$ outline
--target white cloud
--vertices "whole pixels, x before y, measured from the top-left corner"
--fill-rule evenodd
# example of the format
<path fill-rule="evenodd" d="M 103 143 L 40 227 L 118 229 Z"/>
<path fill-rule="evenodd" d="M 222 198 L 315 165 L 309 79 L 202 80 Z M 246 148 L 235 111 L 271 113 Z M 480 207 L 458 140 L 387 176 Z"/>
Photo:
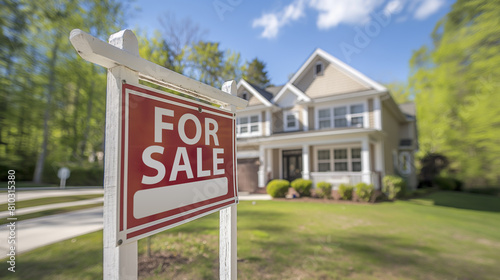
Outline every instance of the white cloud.
<path fill-rule="evenodd" d="M 420 1 L 417 2 L 420 2 L 414 14 L 414 18 L 419 20 L 423 20 L 425 19 L 436 12 L 445 4 L 444 0 L 424 0 Z"/>
<path fill-rule="evenodd" d="M 255 29 L 255 27 L 263 27 L 264 29 L 260 36 L 271 39 L 276 37 L 279 33 L 279 29 L 285 25 L 293 21 L 297 20 L 305 15 L 304 12 L 305 4 L 304 0 L 296 0 L 291 4 L 285 7 L 282 12 L 272 13 L 264 13 L 261 17 L 254 20 L 252 25 Z"/>
<path fill-rule="evenodd" d="M 384 1 L 380 0 L 338 0 L 334 1 L 328 0 L 311 0 L 308 5 L 319 12 L 317 23 L 317 27 L 321 29 L 327 29 L 335 27 L 341 23 L 354 24 L 363 24 L 370 20 L 370 15 L 375 9 L 378 6 Z"/>
<path fill-rule="evenodd" d="M 402 22 L 411 17 L 418 20 L 423 20 L 436 12 L 445 4 L 445 0 L 294 0 L 293 2 L 277 12 L 264 13 L 260 18 L 254 19 L 252 24 L 253 28 L 262 27 L 261 37 L 272 39 L 276 37 L 282 27 L 305 16 L 305 10 L 308 7 L 318 13 L 316 24 L 318 29 L 328 29 L 333 28 L 341 24 L 362 25 L 372 20 L 373 14 L 383 12 L 386 16 L 400 14 L 395 22 Z"/>
<path fill-rule="evenodd" d="M 403 9 L 403 5 L 402 1 L 398 0 L 393 0 L 389 2 L 385 5 L 384 12 L 386 15 L 392 14 L 396 14 L 399 13 Z"/>

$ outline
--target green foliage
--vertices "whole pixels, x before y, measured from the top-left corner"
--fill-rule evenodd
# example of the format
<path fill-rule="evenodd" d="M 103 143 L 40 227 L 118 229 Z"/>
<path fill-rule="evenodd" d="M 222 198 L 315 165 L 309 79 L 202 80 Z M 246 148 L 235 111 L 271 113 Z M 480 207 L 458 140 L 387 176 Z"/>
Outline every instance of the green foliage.
<path fill-rule="evenodd" d="M 316 193 L 319 197 L 324 198 L 331 198 L 331 190 L 332 186 L 330 183 L 326 182 L 320 182 L 316 184 L 316 189 L 318 190 Z"/>
<path fill-rule="evenodd" d="M 433 183 L 439 187 L 439 189 L 444 190 L 448 190 L 453 191 L 460 190 L 461 185 L 460 181 L 457 180 L 451 177 L 450 177 L 439 176 L 434 178 Z"/>
<path fill-rule="evenodd" d="M 70 170 L 70 177 L 66 180 L 66 185 L 71 186 L 102 186 L 104 178 L 104 167 L 97 164 L 93 165 L 86 164 L 84 165 L 76 165 L 72 164 L 74 165 L 67 166 Z M 48 183 L 59 185 L 61 180 L 57 176 L 57 172 L 60 167 L 55 165 L 45 168 L 44 173 L 44 180 Z"/>
<path fill-rule="evenodd" d="M 289 181 L 285 180 L 276 179 L 269 182 L 266 189 L 267 193 L 273 197 L 273 198 L 277 198 L 284 197 L 287 193 L 290 186 L 290 185 Z"/>
<path fill-rule="evenodd" d="M 338 187 L 338 192 L 342 200 L 352 200 L 353 192 L 354 188 L 352 185 L 344 184 L 340 184 L 339 189 Z"/>
<path fill-rule="evenodd" d="M 311 195 L 312 181 L 299 178 L 300 179 L 295 179 L 295 180 L 291 182 L 291 187 L 295 189 L 299 194 L 301 197 L 305 196 L 309 196 Z"/>
<path fill-rule="evenodd" d="M 396 103 L 401 104 L 413 101 L 414 98 L 411 94 L 411 92 L 408 87 L 405 83 L 398 82 L 394 82 L 385 85 L 388 90 L 390 91 L 391 95 Z"/>
<path fill-rule="evenodd" d="M 402 178 L 398 176 L 387 175 L 383 178 L 383 182 L 382 192 L 386 194 L 389 199 L 392 200 L 396 198 L 397 196 L 404 195 L 406 190 L 406 183 L 403 178 Z"/>
<path fill-rule="evenodd" d="M 372 184 L 368 184 L 361 182 L 355 186 L 355 192 L 358 198 L 362 201 L 369 202 L 371 199 L 373 195 L 374 191 L 374 187 Z"/>
<path fill-rule="evenodd" d="M 492 185 L 498 184 L 498 171 L 500 167 L 500 124 L 499 104 L 498 100 L 500 68 L 500 6 L 500 1 L 479 0 L 475 1 L 458 0 L 444 18 L 438 22 L 432 35 L 433 47 L 425 46 L 415 52 L 410 62 L 412 69 L 410 86 L 416 100 L 418 120 L 419 147 L 422 154 L 435 153 L 446 155 L 450 162 L 450 169 L 469 186 Z"/>
<path fill-rule="evenodd" d="M 243 66 L 242 73 L 242 78 L 248 82 L 257 86 L 263 88 L 270 86 L 270 80 L 267 74 L 269 73 L 265 69 L 266 65 L 265 62 L 261 61 L 257 58 L 254 58 L 249 64 L 248 62 Z"/>

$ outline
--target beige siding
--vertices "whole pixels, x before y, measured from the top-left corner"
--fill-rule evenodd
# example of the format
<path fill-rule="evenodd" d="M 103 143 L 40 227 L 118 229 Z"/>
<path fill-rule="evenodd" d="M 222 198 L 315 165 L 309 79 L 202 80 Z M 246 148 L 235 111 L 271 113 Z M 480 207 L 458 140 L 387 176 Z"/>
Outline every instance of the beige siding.
<path fill-rule="evenodd" d="M 360 83 L 324 60 L 316 58 L 304 72 L 301 78 L 293 84 L 311 98 L 315 98 L 351 92 L 367 90 L 368 87 Z M 314 69 L 318 61 L 322 61 L 324 66 L 324 74 L 315 78 Z"/>
<path fill-rule="evenodd" d="M 310 107 L 308 108 L 309 124 L 309 130 L 314 130 L 315 128 L 315 119 L 316 115 L 315 117 L 314 107 Z"/>
<path fill-rule="evenodd" d="M 280 111 L 274 112 L 272 116 L 272 132 L 275 133 L 283 132 L 283 114 L 281 110 Z"/>
<path fill-rule="evenodd" d="M 388 176 L 394 174 L 393 151 L 398 152 L 399 144 L 399 128 L 400 126 L 398 122 L 395 118 L 389 111 L 385 102 L 383 102 L 382 109 L 382 123 L 383 129 L 386 134 L 386 137 L 384 143 L 385 170 L 385 172 Z"/>
<path fill-rule="evenodd" d="M 273 179 L 279 179 L 280 177 L 280 173 L 279 164 L 280 160 L 279 155 L 280 157 L 279 149 L 273 149 L 272 152 L 273 161 L 273 165 L 272 170 L 273 170 L 272 175 Z"/>
<path fill-rule="evenodd" d="M 263 103 L 256 97 L 245 88 L 246 87 L 241 86 L 238 90 L 237 92 L 237 96 L 241 98 L 242 98 L 243 92 L 247 92 L 249 98 L 248 99 L 248 106 L 262 105 Z"/>
<path fill-rule="evenodd" d="M 373 128 L 375 127 L 374 122 L 373 101 L 374 100 L 370 98 L 369 100 L 368 98 L 368 110 L 369 124 L 369 128 Z"/>

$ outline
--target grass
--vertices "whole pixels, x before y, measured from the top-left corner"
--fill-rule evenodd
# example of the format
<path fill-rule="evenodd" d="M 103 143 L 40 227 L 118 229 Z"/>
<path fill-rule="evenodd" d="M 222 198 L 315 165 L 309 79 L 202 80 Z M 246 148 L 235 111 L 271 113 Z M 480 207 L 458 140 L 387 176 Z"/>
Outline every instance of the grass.
<path fill-rule="evenodd" d="M 45 216 L 60 214 L 75 211 L 92 208 L 98 207 L 103 205 L 103 203 L 94 203 L 96 204 L 91 204 L 74 206 L 59 208 L 39 211 L 34 213 L 27 214 L 21 215 L 16 215 L 17 221 L 19 221 L 37 218 Z M 0 225 L 6 224 L 10 222 L 10 221 L 5 218 L 0 220 Z"/>
<path fill-rule="evenodd" d="M 101 197 L 104 195 L 102 194 L 91 194 L 87 195 L 75 195 L 71 196 L 49 197 L 36 199 L 16 201 L 16 209 L 45 205 L 59 203 L 79 201 Z M 0 204 L 0 211 L 7 211 L 8 203 L 3 203 L 5 204 Z"/>
<path fill-rule="evenodd" d="M 500 273 L 498 262 L 500 258 L 500 198 L 473 194 L 446 192 L 436 192 L 422 198 L 405 201 L 390 202 L 368 205 L 303 202 L 299 201 L 271 201 L 241 202 L 238 208 L 238 279 L 456 279 L 496 279 Z M 215 214 L 153 236 L 150 241 L 154 260 L 147 257 L 147 238 L 138 242 L 141 279 L 218 279 L 218 215 Z M 17 272 L 13 274 L 7 271 L 8 263 L 0 261 L 0 278 L 7 275 L 12 279 L 102 279 L 102 233 L 98 232 L 45 247 L 17 256 Z"/>

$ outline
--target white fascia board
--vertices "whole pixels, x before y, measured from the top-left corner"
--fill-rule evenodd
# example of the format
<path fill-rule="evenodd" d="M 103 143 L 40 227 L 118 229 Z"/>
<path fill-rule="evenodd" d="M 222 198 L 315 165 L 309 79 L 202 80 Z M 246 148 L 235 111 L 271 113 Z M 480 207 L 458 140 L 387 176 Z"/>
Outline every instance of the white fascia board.
<path fill-rule="evenodd" d="M 240 85 L 247 89 L 249 91 L 260 101 L 265 105 L 269 107 L 272 106 L 272 103 L 264 97 L 247 82 L 243 79 L 241 79 L 238 84 L 237 88 L 241 87 L 240 86 Z"/>
<path fill-rule="evenodd" d="M 318 54 L 319 49 L 320 48 L 316 49 L 302 65 L 299 69 L 292 77 L 289 82 L 290 83 L 294 83 L 303 72 L 310 64 Z"/>
<path fill-rule="evenodd" d="M 326 52 L 321 49 L 317 49 L 315 53 L 316 53 L 331 63 L 337 66 L 341 70 L 352 77 L 366 85 L 367 85 L 378 91 L 387 91 L 387 88 L 369 78 L 360 72 Z"/>
<path fill-rule="evenodd" d="M 313 99 L 312 102 L 317 104 L 318 103 L 324 103 L 332 101 L 336 101 L 340 100 L 358 98 L 365 98 L 377 96 L 381 96 L 386 93 L 384 92 L 380 92 L 376 90 L 366 90 L 368 91 L 352 92 L 343 94 L 335 95 Z"/>
<path fill-rule="evenodd" d="M 279 91 L 279 93 L 273 98 L 272 102 L 276 104 L 286 91 L 287 90 L 291 91 L 293 93 L 297 96 L 299 101 L 302 100 L 308 102 L 312 101 L 311 100 L 310 97 L 309 97 L 289 82 Z"/>

